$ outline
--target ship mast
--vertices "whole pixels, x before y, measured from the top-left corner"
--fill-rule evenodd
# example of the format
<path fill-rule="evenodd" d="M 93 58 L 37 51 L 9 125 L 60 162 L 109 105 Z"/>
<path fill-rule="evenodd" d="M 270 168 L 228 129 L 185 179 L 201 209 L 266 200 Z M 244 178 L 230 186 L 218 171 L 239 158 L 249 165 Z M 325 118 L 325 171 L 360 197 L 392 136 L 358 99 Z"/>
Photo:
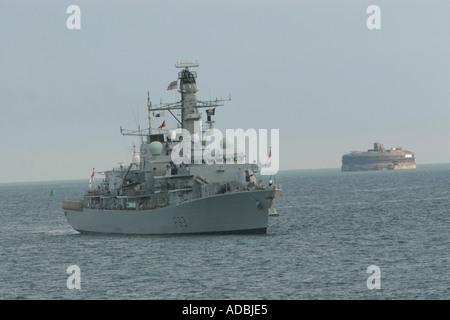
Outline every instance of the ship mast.
<path fill-rule="evenodd" d="M 188 131 L 193 135 L 196 131 L 194 127 L 195 122 L 201 120 L 201 115 L 198 111 L 197 106 L 197 99 L 196 94 L 197 90 L 196 79 L 197 75 L 195 71 L 191 71 L 189 68 L 197 67 L 200 65 L 197 63 L 193 63 L 185 62 L 174 65 L 176 68 L 180 68 L 184 69 L 178 73 L 178 78 L 180 81 L 181 105 L 182 111 L 182 127 Z"/>
<path fill-rule="evenodd" d="M 223 106 L 225 101 L 231 100 L 231 96 L 228 100 L 218 99 L 207 101 L 203 101 L 197 100 L 196 94 L 197 90 L 196 80 L 197 74 L 195 71 L 191 71 L 190 68 L 198 67 L 200 63 L 186 62 L 185 62 L 175 64 L 175 68 L 179 68 L 183 69 L 178 74 L 178 78 L 180 81 L 180 85 L 181 101 L 173 103 L 161 103 L 152 108 L 149 92 L 147 93 L 148 97 L 147 105 L 148 109 L 148 119 L 149 123 L 148 134 L 143 133 L 140 129 L 136 131 L 131 130 L 127 130 L 120 128 L 122 135 L 139 136 L 148 136 L 148 143 L 150 143 L 151 129 L 151 112 L 167 110 L 181 125 L 181 127 L 187 130 L 192 134 L 196 133 L 195 126 L 201 118 L 201 114 L 198 110 L 198 108 L 208 108 L 207 113 L 207 122 L 211 129 L 214 122 L 210 117 L 214 115 L 216 107 Z M 181 122 L 171 111 L 176 109 L 181 109 Z"/>
<path fill-rule="evenodd" d="M 149 123 L 148 134 L 147 140 L 148 138 L 148 143 L 150 143 L 151 129 L 151 105 L 150 96 L 149 92 L 147 92 L 148 98 L 147 104 L 148 108 L 148 119 Z"/>

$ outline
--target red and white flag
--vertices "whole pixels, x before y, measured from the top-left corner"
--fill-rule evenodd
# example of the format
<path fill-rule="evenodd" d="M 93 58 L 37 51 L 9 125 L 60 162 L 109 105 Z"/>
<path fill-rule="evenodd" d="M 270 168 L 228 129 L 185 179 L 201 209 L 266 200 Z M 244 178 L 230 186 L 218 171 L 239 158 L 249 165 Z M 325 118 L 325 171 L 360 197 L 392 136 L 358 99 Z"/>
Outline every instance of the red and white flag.
<path fill-rule="evenodd" d="M 90 180 L 89 185 L 89 187 L 90 189 L 94 181 L 94 167 L 93 170 Z"/>
<path fill-rule="evenodd" d="M 172 82 L 171 82 L 168 87 L 167 90 L 170 90 L 177 89 L 177 80 Z"/>

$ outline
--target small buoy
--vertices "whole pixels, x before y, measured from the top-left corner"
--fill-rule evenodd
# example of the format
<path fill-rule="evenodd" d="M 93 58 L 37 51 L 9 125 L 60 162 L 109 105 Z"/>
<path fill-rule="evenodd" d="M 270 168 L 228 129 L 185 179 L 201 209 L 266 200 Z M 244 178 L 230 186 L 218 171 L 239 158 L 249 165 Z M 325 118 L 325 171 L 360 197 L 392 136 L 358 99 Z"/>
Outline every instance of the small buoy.
<path fill-rule="evenodd" d="M 50 193 L 50 197 L 51 195 L 52 197 L 56 195 L 55 191 L 54 190 L 53 188 Z"/>

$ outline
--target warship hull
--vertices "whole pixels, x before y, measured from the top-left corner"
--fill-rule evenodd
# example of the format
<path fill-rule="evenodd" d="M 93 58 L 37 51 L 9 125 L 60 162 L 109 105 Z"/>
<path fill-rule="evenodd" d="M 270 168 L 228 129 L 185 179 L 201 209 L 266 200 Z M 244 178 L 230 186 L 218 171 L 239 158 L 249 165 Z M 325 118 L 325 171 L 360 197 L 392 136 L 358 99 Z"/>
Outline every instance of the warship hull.
<path fill-rule="evenodd" d="M 179 234 L 226 233 L 266 233 L 268 218 L 268 213 L 279 190 L 274 189 L 270 190 L 263 190 L 231 193 L 198 199 L 183 203 L 179 205 L 149 210 L 100 210 L 85 208 L 75 208 L 74 203 L 67 202 L 63 208 L 69 224 L 76 230 L 81 233 L 125 234 L 146 235 Z"/>

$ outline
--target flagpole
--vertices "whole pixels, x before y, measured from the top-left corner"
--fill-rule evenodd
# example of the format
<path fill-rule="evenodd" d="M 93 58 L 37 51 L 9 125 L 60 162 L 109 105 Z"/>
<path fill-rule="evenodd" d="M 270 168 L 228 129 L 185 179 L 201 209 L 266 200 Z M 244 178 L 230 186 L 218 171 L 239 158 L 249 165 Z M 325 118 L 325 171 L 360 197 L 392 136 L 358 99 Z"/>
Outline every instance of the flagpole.
<path fill-rule="evenodd" d="M 270 149 L 269 153 L 268 158 L 264 166 L 266 166 L 269 161 L 271 157 L 271 146 Z"/>
<path fill-rule="evenodd" d="M 95 168 L 93 168 L 93 170 L 90 180 L 89 187 L 91 190 L 92 185 L 94 181 L 94 174 Z"/>
<path fill-rule="evenodd" d="M 148 109 L 148 113 L 149 129 L 148 138 L 148 142 L 150 142 L 151 128 L 151 103 L 150 98 L 149 91 L 147 93 L 148 97 L 148 101 L 147 103 Z"/>

